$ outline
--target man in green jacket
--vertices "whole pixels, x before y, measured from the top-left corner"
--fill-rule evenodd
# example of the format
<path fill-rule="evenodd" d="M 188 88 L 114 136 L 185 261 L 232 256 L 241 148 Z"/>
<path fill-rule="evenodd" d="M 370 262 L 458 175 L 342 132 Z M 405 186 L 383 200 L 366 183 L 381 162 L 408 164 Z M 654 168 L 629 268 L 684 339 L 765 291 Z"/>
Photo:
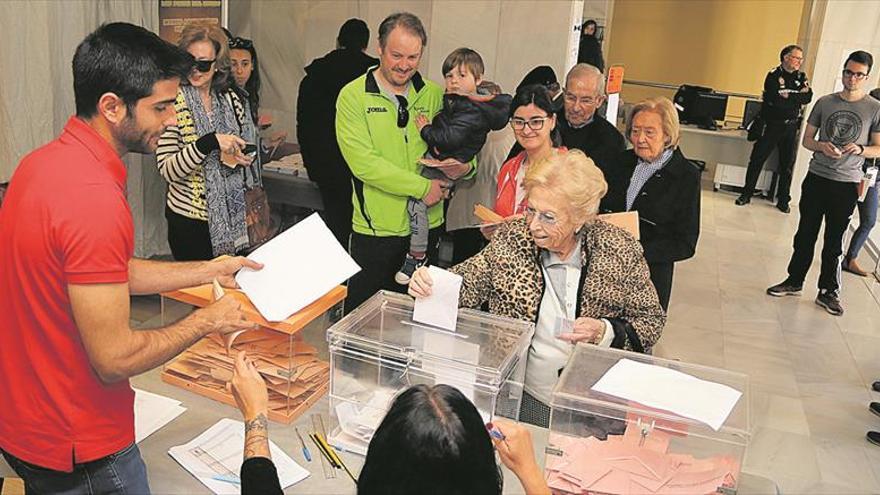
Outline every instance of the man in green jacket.
<path fill-rule="evenodd" d="M 337 99 L 336 131 L 339 147 L 353 175 L 353 231 L 350 242 L 350 254 L 363 269 L 349 281 L 345 311 L 349 312 L 380 289 L 401 291 L 405 288 L 394 283 L 394 275 L 401 265 L 409 248 L 410 224 L 406 208 L 408 197 L 421 198 L 429 207 L 429 260 L 435 260 L 439 235 L 443 222 L 442 200 L 447 198 L 451 181 L 473 171 L 471 165 L 456 163 L 442 169 L 451 180 L 429 179 L 420 176 L 419 160 L 428 149 L 415 124 L 415 117 L 422 113 L 431 120 L 442 108 L 443 88 L 421 77 L 418 68 L 427 38 L 422 22 L 412 13 L 396 13 L 386 18 L 379 26 L 379 45 L 380 65 L 345 86 Z"/>

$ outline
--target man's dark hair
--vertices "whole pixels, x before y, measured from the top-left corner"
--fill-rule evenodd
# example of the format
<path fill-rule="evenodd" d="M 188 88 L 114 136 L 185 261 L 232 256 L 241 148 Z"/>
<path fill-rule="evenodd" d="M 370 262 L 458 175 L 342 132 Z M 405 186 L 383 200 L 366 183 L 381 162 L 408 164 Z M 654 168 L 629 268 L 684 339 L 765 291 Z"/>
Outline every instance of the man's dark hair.
<path fill-rule="evenodd" d="M 503 479 L 495 458 L 494 449 L 482 418 L 474 405 L 459 390 L 447 385 L 416 385 L 406 390 L 397 397 L 370 442 L 365 462 L 358 481 L 358 495 L 419 493 L 425 495 L 501 494 Z"/>
<path fill-rule="evenodd" d="M 795 44 L 790 44 L 792 45 L 788 45 L 782 49 L 779 56 L 780 62 L 784 62 L 784 57 L 788 55 L 795 50 L 803 52 L 803 49 L 799 46 Z"/>
<path fill-rule="evenodd" d="M 868 52 L 859 50 L 851 53 L 845 61 L 844 66 L 851 61 L 857 63 L 867 65 L 869 74 L 871 70 L 873 63 L 873 56 Z"/>
<path fill-rule="evenodd" d="M 383 20 L 379 27 L 379 44 L 381 48 L 385 47 L 388 37 L 393 29 L 397 27 L 403 28 L 420 38 L 423 49 L 427 44 L 427 34 L 421 21 L 416 15 L 406 12 L 398 12 L 390 15 Z"/>
<path fill-rule="evenodd" d="M 340 47 L 350 49 L 365 50 L 368 44 L 370 32 L 368 26 L 362 19 L 352 18 L 346 21 L 341 27 L 337 38 L 337 42 Z"/>
<path fill-rule="evenodd" d="M 595 27 L 598 27 L 597 23 L 594 19 L 589 19 L 583 23 L 581 27 L 583 33 L 585 31 L 587 27 L 591 25 Z"/>
<path fill-rule="evenodd" d="M 119 22 L 104 24 L 86 37 L 77 47 L 73 60 L 74 91 L 77 117 L 89 118 L 97 114 L 97 103 L 102 95 L 109 92 L 116 94 L 126 105 L 130 113 L 137 101 L 151 95 L 155 82 L 175 78 L 186 78 L 193 65 L 192 56 L 160 38 L 155 34 L 141 27 L 127 23 Z"/>

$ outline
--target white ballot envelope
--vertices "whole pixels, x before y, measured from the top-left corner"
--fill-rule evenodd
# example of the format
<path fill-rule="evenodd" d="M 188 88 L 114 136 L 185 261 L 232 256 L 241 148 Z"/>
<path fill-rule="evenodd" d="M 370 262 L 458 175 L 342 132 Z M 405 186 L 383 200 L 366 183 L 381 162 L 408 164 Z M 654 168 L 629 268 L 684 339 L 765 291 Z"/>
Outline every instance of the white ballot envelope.
<path fill-rule="evenodd" d="M 282 321 L 304 308 L 362 269 L 338 242 L 318 214 L 314 213 L 266 243 L 250 254 L 248 258 L 263 264 L 263 270 L 242 269 L 236 276 L 236 281 L 264 318 L 272 322 Z"/>
<path fill-rule="evenodd" d="M 429 266 L 428 270 L 433 283 L 431 296 L 416 299 L 414 306 L 413 317 L 414 321 L 442 328 L 448 330 L 455 330 L 457 320 L 459 296 L 462 283 L 461 276 L 435 266 Z"/>

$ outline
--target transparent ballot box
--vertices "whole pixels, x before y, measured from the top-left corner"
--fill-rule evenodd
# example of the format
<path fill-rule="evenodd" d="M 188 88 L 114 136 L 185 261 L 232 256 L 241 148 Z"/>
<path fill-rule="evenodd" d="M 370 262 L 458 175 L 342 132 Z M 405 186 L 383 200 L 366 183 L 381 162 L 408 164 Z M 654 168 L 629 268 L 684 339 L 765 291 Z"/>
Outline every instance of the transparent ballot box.
<path fill-rule="evenodd" d="M 242 307 L 247 319 L 260 325 L 257 329 L 246 331 L 234 337 L 211 334 L 203 338 L 164 366 L 161 376 L 163 381 L 218 401 L 235 406 L 229 383 L 231 379 L 236 353 L 243 350 L 254 363 L 267 385 L 269 396 L 269 419 L 289 424 L 324 395 L 329 385 L 329 362 L 322 358 L 319 349 L 302 338 L 301 331 L 310 324 L 329 326 L 329 315 L 340 309 L 347 292 L 345 287 L 338 286 L 308 306 L 281 322 L 269 322 L 262 317 L 247 297 L 241 291 L 225 290 L 242 302 Z M 209 305 L 213 299 L 211 284 L 162 294 L 161 307 L 163 324 L 175 321 L 199 307 Z"/>
<path fill-rule="evenodd" d="M 552 394 L 550 428 L 545 458 L 545 476 L 552 491 L 558 494 L 686 494 L 735 493 L 749 436 L 749 400 L 748 377 L 742 374 L 580 343 L 575 348 Z"/>
<path fill-rule="evenodd" d="M 330 354 L 330 410 L 329 441 L 337 448 L 364 455 L 370 440 L 397 394 L 414 385 L 448 384 L 455 387 L 471 400 L 488 423 L 494 415 L 516 418 L 520 406 L 527 350 L 534 331 L 532 323 L 487 314 L 477 310 L 459 309 L 455 331 L 449 331 L 412 322 L 414 300 L 408 296 L 380 291 L 329 329 L 327 334 Z"/>

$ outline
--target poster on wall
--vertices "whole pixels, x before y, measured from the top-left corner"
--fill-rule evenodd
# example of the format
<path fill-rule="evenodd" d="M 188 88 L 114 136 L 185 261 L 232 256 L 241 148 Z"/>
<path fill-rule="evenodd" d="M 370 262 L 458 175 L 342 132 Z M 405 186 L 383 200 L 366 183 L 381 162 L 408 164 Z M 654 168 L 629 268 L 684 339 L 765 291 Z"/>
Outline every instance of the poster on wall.
<path fill-rule="evenodd" d="M 191 23 L 206 23 L 219 26 L 225 26 L 225 6 L 223 0 L 159 0 L 159 20 L 160 30 L 159 34 L 161 38 L 171 43 L 176 44 L 185 25 Z"/>

